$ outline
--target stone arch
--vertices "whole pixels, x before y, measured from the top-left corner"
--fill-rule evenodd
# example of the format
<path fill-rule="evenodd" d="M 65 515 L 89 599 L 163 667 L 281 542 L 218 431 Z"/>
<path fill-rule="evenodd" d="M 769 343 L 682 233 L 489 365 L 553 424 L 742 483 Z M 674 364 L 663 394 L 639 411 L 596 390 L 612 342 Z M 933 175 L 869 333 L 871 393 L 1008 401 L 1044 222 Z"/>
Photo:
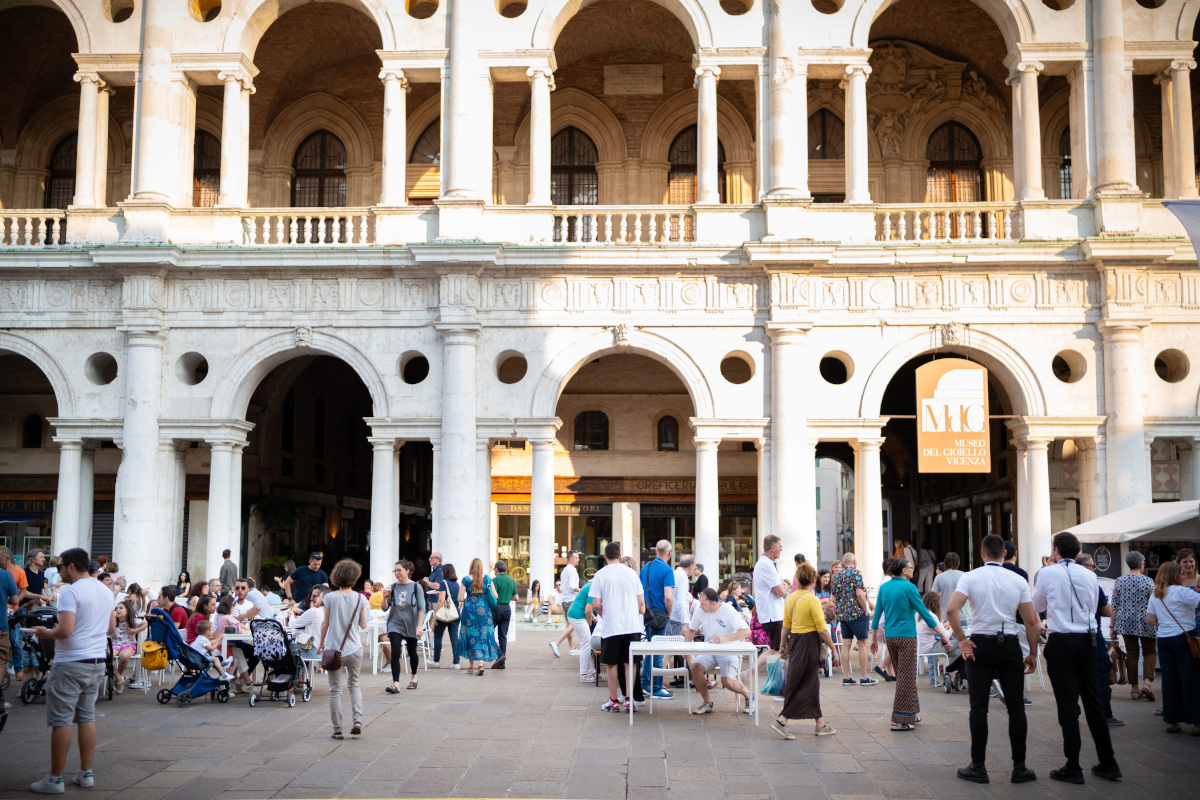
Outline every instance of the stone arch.
<path fill-rule="evenodd" d="M 228 53 L 242 53 L 253 60 L 258 43 L 269 27 L 283 15 L 297 7 L 313 0 L 247 0 L 234 14 L 228 26 L 221 50 Z M 393 27 L 384 0 L 324 0 L 328 2 L 338 2 L 363 13 L 375 23 L 379 31 L 383 50 L 396 50 L 396 40 Z"/>
<path fill-rule="evenodd" d="M 50 102 L 36 112 L 24 125 L 15 147 L 15 159 L 18 175 L 34 175 L 45 169 L 53 149 L 67 136 L 78 129 L 79 99 L 77 95 L 67 95 Z M 108 122 L 108 160 L 107 165 L 110 175 L 114 169 L 125 163 L 126 143 L 119 124 L 110 114 Z M 19 178 L 14 184 L 15 208 L 40 208 L 43 202 L 42 183 L 31 180 L 23 181 Z"/>
<path fill-rule="evenodd" d="M 1044 392 L 1034 371 L 1024 357 L 1010 345 L 992 334 L 972 329 L 969 333 L 969 346 L 941 346 L 939 351 L 965 356 L 987 367 L 1004 388 L 1013 406 L 1012 414 L 1031 416 L 1045 416 L 1047 406 Z M 885 391 L 896 373 L 909 361 L 916 357 L 934 350 L 929 331 L 922 331 L 892 347 L 873 367 L 864 387 L 860 402 L 859 417 L 874 418 L 879 416 Z"/>
<path fill-rule="evenodd" d="M 1069 88 L 1065 88 L 1045 100 L 1041 109 L 1042 133 L 1043 182 L 1047 197 L 1055 197 L 1059 194 L 1057 169 L 1051 171 L 1050 166 L 1051 162 L 1057 163 L 1059 158 L 1059 142 L 1064 131 L 1070 126 Z M 1078 184 L 1079 171 L 1074 171 L 1081 168 L 1086 172 L 1087 164 L 1076 165 L 1073 159 L 1072 164 L 1073 172 L 1072 177 L 1073 187 Z"/>
<path fill-rule="evenodd" d="M 625 335 L 624 344 L 616 344 L 612 331 L 599 331 L 577 341 L 554 357 L 539 379 L 533 395 L 530 416 L 536 418 L 555 418 L 558 400 L 567 383 L 584 364 L 597 357 L 618 353 L 645 355 L 671 368 L 685 385 L 692 400 L 695 416 L 707 418 L 715 417 L 715 404 L 711 388 L 700 366 L 679 346 L 662 336 L 639 330 L 631 330 Z"/>
<path fill-rule="evenodd" d="M 290 182 L 290 172 L 296 150 L 309 135 L 323 129 L 336 135 L 346 148 L 347 164 L 347 205 L 366 205 L 374 202 L 376 198 L 367 197 L 362 184 L 362 176 L 371 174 L 374 164 L 374 150 L 369 125 L 357 110 L 342 99 L 326 93 L 311 93 L 284 108 L 271 123 L 264 136 L 263 173 L 272 181 L 272 176 L 285 175 Z M 287 197 L 287 192 L 275 184 L 269 190 L 274 196 Z"/>
<path fill-rule="evenodd" d="M 57 405 L 57 416 L 61 418 L 73 418 L 77 415 L 74 395 L 65 371 L 57 359 L 47 350 L 33 339 L 24 334 L 8 330 L 0 330 L 0 354 L 10 353 L 24 357 L 38 367 L 50 382 L 53 389 Z"/>
<path fill-rule="evenodd" d="M 534 49 L 552 50 L 559 35 L 570 19 L 582 9 L 588 0 L 548 0 L 535 23 L 532 38 L 532 45 Z M 710 22 L 701 0 L 651 0 L 676 16 L 688 32 L 697 49 L 712 47 L 713 40 Z"/>
<path fill-rule="evenodd" d="M 92 53 L 90 35 L 84 15 L 79 9 L 76 0 L 0 0 L 0 12 L 21 6 L 38 6 L 58 10 L 66 16 L 76 36 L 77 52 L 83 54 Z"/>
<path fill-rule="evenodd" d="M 1176 29 L 1176 36 L 1179 41 L 1188 41 L 1192 40 L 1194 28 L 1200 15 L 1200 0 L 1185 0 L 1184 4 L 1180 12 Z"/>
<path fill-rule="evenodd" d="M 592 94 L 576 88 L 558 90 L 552 95 L 551 110 L 551 135 L 555 134 L 567 127 L 575 127 L 589 136 L 597 148 L 599 163 L 622 163 L 626 157 L 626 139 L 621 123 L 609 107 Z M 520 164 L 528 164 L 530 144 L 529 115 L 525 114 L 518 127 L 515 139 L 516 151 L 514 162 Z"/>
<path fill-rule="evenodd" d="M 211 409 L 212 419 L 244 419 L 253 393 L 265 377 L 277 366 L 299 355 L 327 355 L 335 357 L 349 365 L 362 380 L 371 396 L 374 417 L 386 417 L 390 415 L 390 399 L 383 376 L 368 356 L 355 346 L 335 336 L 317 330 L 305 329 L 303 335 L 309 337 L 301 344 L 302 332 L 298 329 L 280 332 L 266 337 L 238 355 L 215 388 Z"/>
<path fill-rule="evenodd" d="M 984 11 L 994 21 L 1001 33 L 1010 52 L 1018 43 L 1028 43 L 1036 40 L 1036 29 L 1033 21 L 1034 16 L 1030 11 L 1026 0 L 970 0 Z M 859 9 L 852 26 L 850 48 L 868 48 L 870 28 L 879 15 L 899 0 L 866 0 Z"/>
<path fill-rule="evenodd" d="M 679 132 L 690 125 L 697 124 L 698 115 L 696 91 L 686 90 L 668 99 L 652 114 L 643 131 L 641 150 L 641 156 L 644 162 L 668 162 L 670 145 Z M 724 149 L 727 162 L 746 162 L 755 160 L 754 138 L 749 126 L 731 103 L 718 95 L 718 137 Z"/>
<path fill-rule="evenodd" d="M 928 113 L 907 126 L 907 131 L 902 147 L 902 158 L 920 161 L 926 159 L 929 138 L 937 128 L 948 122 L 957 122 L 967 127 L 977 138 L 981 147 L 983 160 L 1011 158 L 1012 154 L 1009 125 L 1006 121 L 972 104 L 959 102 L 944 102 L 931 108 Z"/>
<path fill-rule="evenodd" d="M 412 156 L 412 152 L 419 138 L 431 124 L 440 118 L 441 108 L 441 96 L 440 92 L 428 99 L 415 109 L 409 112 L 406 119 L 406 145 L 405 162 L 407 163 Z"/>

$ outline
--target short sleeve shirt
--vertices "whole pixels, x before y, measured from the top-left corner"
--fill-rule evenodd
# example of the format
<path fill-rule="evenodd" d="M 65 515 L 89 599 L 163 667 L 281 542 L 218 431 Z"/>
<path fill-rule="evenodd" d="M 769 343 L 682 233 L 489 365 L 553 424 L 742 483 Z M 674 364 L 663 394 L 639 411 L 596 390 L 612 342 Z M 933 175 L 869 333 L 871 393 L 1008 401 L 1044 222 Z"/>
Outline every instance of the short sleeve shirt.
<path fill-rule="evenodd" d="M 714 636 L 727 636 L 735 632 L 749 627 L 743 616 L 727 603 L 720 603 L 718 609 L 712 612 L 705 612 L 702 606 L 698 606 L 686 626 L 691 630 L 702 634 L 706 641 L 711 641 Z"/>
<path fill-rule="evenodd" d="M 970 602 L 972 610 L 971 630 L 983 635 L 992 635 L 1004 631 L 1015 632 L 1015 615 L 1020 604 L 1032 601 L 1028 582 L 1014 572 L 1004 569 L 998 562 L 990 562 L 982 566 L 959 576 L 955 583 L 954 593 L 964 595 Z"/>
<path fill-rule="evenodd" d="M 58 611 L 75 613 L 75 628 L 71 636 L 56 642 L 55 661 L 69 662 L 105 657 L 107 650 L 107 636 L 109 623 L 113 612 L 113 603 L 111 591 L 96 579 L 88 577 L 77 581 L 59 592 Z"/>
<path fill-rule="evenodd" d="M 170 617 L 177 627 L 186 627 L 189 621 L 189 614 L 187 609 L 179 605 L 173 605 L 169 612 Z"/>
<path fill-rule="evenodd" d="M 1120 577 L 1114 582 L 1111 604 L 1115 612 L 1113 630 L 1115 634 L 1152 638 L 1156 636 L 1156 627 L 1148 624 L 1145 619 L 1146 610 L 1155 585 L 1154 580 L 1142 574 L 1128 574 Z"/>
<path fill-rule="evenodd" d="M 674 588 L 674 574 L 670 567 L 662 559 L 655 558 L 647 563 L 643 570 L 641 579 L 648 607 L 666 612 L 665 594 L 667 590 Z"/>
<path fill-rule="evenodd" d="M 773 589 L 782 583 L 775 562 L 761 554 L 753 570 L 753 586 L 757 604 L 759 622 L 764 623 L 782 621 L 784 613 L 784 598 L 774 594 Z"/>
<path fill-rule="evenodd" d="M 560 576 L 561 590 L 560 600 L 560 604 L 565 605 L 575 599 L 579 589 L 580 583 L 578 570 L 573 566 L 569 564 L 562 569 Z"/>
<path fill-rule="evenodd" d="M 847 622 L 866 617 L 867 613 L 862 608 L 857 599 L 857 589 L 866 589 L 861 574 L 855 567 L 844 567 L 831 581 L 831 593 L 835 603 L 835 609 L 838 620 Z"/>
<path fill-rule="evenodd" d="M 328 576 L 324 570 L 313 571 L 306 565 L 296 569 L 289 577 L 293 581 L 291 588 L 292 598 L 297 602 L 306 601 L 313 587 L 330 582 Z"/>
<path fill-rule="evenodd" d="M 616 563 L 607 565 L 596 573 L 592 581 L 590 596 L 593 600 L 600 600 L 605 621 L 605 634 L 609 636 L 639 634 L 644 631 L 643 615 L 638 611 L 637 597 L 645 595 L 637 572 L 622 564 Z"/>
<path fill-rule="evenodd" d="M 9 597 L 19 594 L 19 590 L 13 577 L 9 572 L 0 569 L 0 595 L 3 595 L 3 602 L 6 603 Z M 0 613 L 0 632 L 8 632 L 8 622 L 6 613 Z"/>

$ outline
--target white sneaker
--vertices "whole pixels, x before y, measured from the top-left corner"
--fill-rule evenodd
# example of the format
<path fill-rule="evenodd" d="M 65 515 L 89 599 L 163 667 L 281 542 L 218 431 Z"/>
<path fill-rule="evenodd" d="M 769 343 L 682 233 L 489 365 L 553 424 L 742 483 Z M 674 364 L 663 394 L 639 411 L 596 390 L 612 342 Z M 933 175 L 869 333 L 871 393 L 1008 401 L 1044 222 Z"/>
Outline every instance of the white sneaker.
<path fill-rule="evenodd" d="M 44 778 L 30 785 L 31 791 L 38 793 L 45 793 L 49 794 L 65 792 L 65 783 L 62 777 L 53 778 L 50 774 L 46 774 Z"/>
<path fill-rule="evenodd" d="M 94 788 L 94 777 L 93 772 L 89 770 L 90 771 L 78 771 L 72 780 L 73 784 L 86 788 Z"/>
<path fill-rule="evenodd" d="M 440 662 L 432 662 L 427 664 L 430 669 L 440 669 Z"/>
<path fill-rule="evenodd" d="M 579 649 L 572 649 L 568 652 L 570 656 L 576 657 L 579 655 L 580 651 Z"/>
<path fill-rule="evenodd" d="M 457 663 L 456 663 L 452 665 L 451 669 L 455 670 L 459 670 L 461 669 L 461 665 Z"/>
<path fill-rule="evenodd" d="M 219 680 L 230 682 L 234 681 L 236 677 L 227 672 L 223 672 L 221 676 L 219 676 Z"/>
<path fill-rule="evenodd" d="M 756 712 L 755 704 L 751 701 L 747 701 L 743 710 L 744 713 L 748 715 L 754 715 Z"/>
<path fill-rule="evenodd" d="M 549 643 L 549 647 L 557 658 L 561 658 L 561 653 L 558 644 L 553 642 Z"/>
<path fill-rule="evenodd" d="M 232 656 L 227 656 L 221 663 L 227 673 L 229 668 L 233 664 L 233 660 Z"/>
<path fill-rule="evenodd" d="M 698 715 L 702 715 L 713 711 L 713 704 L 710 702 L 706 703 L 703 703 L 696 708 L 693 712 L 693 714 Z"/>

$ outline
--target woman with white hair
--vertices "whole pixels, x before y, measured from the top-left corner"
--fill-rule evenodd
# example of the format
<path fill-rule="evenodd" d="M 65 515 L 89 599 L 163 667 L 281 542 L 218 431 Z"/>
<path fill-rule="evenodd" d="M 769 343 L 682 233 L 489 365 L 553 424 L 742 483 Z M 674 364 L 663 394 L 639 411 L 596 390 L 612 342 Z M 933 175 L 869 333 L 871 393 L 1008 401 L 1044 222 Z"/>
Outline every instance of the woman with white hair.
<path fill-rule="evenodd" d="M 1129 573 L 1118 578 L 1114 583 L 1110 603 L 1115 612 L 1112 628 L 1114 636 L 1122 635 L 1125 647 L 1126 669 L 1131 689 L 1131 700 L 1144 698 L 1152 702 L 1156 699 L 1151 687 L 1154 676 L 1157 653 L 1157 626 L 1150 625 L 1146 619 L 1146 609 L 1156 581 L 1145 575 L 1145 555 L 1135 551 L 1128 553 L 1125 558 Z M 1136 686 L 1140 654 L 1144 663 L 1142 687 Z"/>

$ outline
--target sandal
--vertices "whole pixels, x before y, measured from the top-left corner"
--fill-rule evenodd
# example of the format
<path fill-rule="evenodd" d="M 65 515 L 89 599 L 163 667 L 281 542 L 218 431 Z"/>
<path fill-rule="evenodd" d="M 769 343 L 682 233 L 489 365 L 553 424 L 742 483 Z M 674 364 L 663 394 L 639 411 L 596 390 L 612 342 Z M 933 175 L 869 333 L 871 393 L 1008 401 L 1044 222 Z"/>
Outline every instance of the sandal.
<path fill-rule="evenodd" d="M 1141 690 L 1134 689 L 1131 693 L 1131 700 L 1139 700 L 1143 698 L 1143 694 Z"/>
<path fill-rule="evenodd" d="M 407 689 L 409 689 L 410 690 L 419 688 L 416 680 L 413 680 L 408 684 Z"/>
<path fill-rule="evenodd" d="M 1168 724 L 1166 728 L 1166 732 L 1172 734 L 1181 732 L 1181 727 L 1177 724 Z"/>
<path fill-rule="evenodd" d="M 361 735 L 362 731 L 362 727 L 361 723 L 355 723 L 352 728 L 350 732 L 352 736 L 356 736 Z"/>
<path fill-rule="evenodd" d="M 391 694 L 398 694 L 399 690 L 397 689 L 395 685 L 390 685 L 385 688 L 385 692 Z M 412 688 L 410 684 L 410 688 Z"/>
<path fill-rule="evenodd" d="M 478 667 L 476 671 L 476 675 L 482 677 L 484 674 L 484 669 L 481 665 L 480 667 Z"/>
<path fill-rule="evenodd" d="M 334 732 L 331 737 L 336 740 L 344 740 L 344 735 L 340 732 Z"/>
<path fill-rule="evenodd" d="M 1156 698 L 1154 693 L 1149 685 L 1145 685 L 1142 689 L 1140 695 L 1149 701 L 1154 702 Z"/>

